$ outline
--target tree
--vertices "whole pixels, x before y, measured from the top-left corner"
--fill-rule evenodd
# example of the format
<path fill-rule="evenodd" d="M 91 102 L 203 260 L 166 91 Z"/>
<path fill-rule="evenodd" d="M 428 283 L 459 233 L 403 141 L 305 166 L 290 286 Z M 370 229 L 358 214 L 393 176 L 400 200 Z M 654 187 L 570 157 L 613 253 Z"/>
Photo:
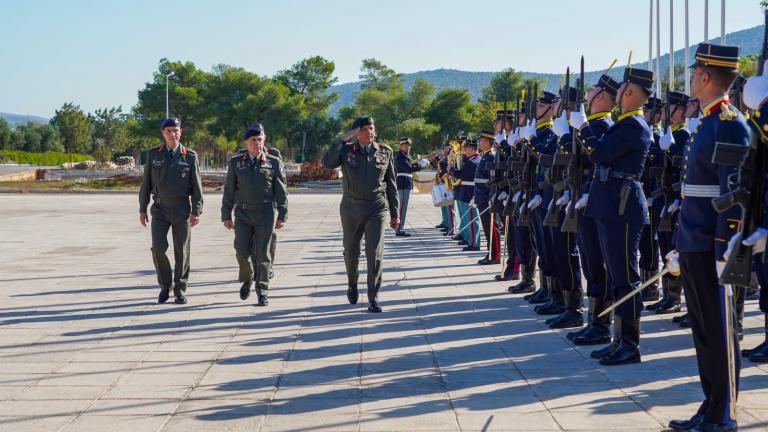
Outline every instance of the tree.
<path fill-rule="evenodd" d="M 759 58 L 759 54 L 755 53 L 747 56 L 742 57 L 739 62 L 739 70 L 742 75 L 747 78 L 756 75 L 758 70 Z"/>
<path fill-rule="evenodd" d="M 422 118 L 411 118 L 400 123 L 396 130 L 397 135 L 411 138 L 413 143 L 413 150 L 414 154 L 419 154 L 423 155 L 428 153 L 440 145 L 441 141 L 440 126 L 428 123 Z"/>
<path fill-rule="evenodd" d="M 90 146 L 89 148 L 91 129 L 91 124 L 87 115 L 79 107 L 71 102 L 66 102 L 61 109 L 55 111 L 55 115 L 51 120 L 51 124 L 57 127 L 61 135 L 65 148 L 68 153 L 90 153 Z"/>
<path fill-rule="evenodd" d="M 11 129 L 9 124 L 4 118 L 0 118 L 0 150 L 9 149 L 11 142 Z"/>
<path fill-rule="evenodd" d="M 56 127 L 50 124 L 46 124 L 44 125 L 37 125 L 37 130 L 41 136 L 41 152 L 64 152 L 65 150 L 59 131 Z"/>
<path fill-rule="evenodd" d="M 337 93 L 328 93 L 328 89 L 339 81 L 333 76 L 335 69 L 335 63 L 320 56 L 314 56 L 297 62 L 289 69 L 280 71 L 275 75 L 274 79 L 289 88 L 293 94 L 299 94 L 305 97 L 305 104 L 311 113 L 324 111 L 339 98 Z"/>
<path fill-rule="evenodd" d="M 97 109 L 89 118 L 93 126 L 92 136 L 94 145 L 93 146 L 96 159 L 101 163 L 111 160 L 114 153 L 122 152 L 130 147 L 129 133 L 126 125 L 127 117 L 122 111 L 122 107 L 118 106 L 113 108 Z"/>
<path fill-rule="evenodd" d="M 41 146 L 42 142 L 42 136 L 38 130 L 35 124 L 30 122 L 24 125 L 17 126 L 17 130 L 23 135 L 24 143 L 22 150 L 29 152 L 39 153 L 43 151 Z"/>
<path fill-rule="evenodd" d="M 501 104 L 505 100 L 509 103 L 508 105 L 510 108 L 523 87 L 523 77 L 521 73 L 517 72 L 513 68 L 508 68 L 498 73 L 494 74 L 489 85 L 490 94 L 495 100 Z"/>
<path fill-rule="evenodd" d="M 294 131 L 293 141 L 297 143 L 297 162 L 303 162 L 307 160 L 316 160 L 320 155 L 321 149 L 330 144 L 333 140 L 340 130 L 342 121 L 338 118 L 329 118 L 325 112 L 311 114 L 305 119 L 301 123 Z"/>
<path fill-rule="evenodd" d="M 416 79 L 407 94 L 404 103 L 404 113 L 406 118 L 416 118 L 423 117 L 430 105 L 435 93 L 435 87 L 429 82 L 423 79 Z"/>
<path fill-rule="evenodd" d="M 362 82 L 360 88 L 364 89 L 372 88 L 385 91 L 402 84 L 402 76 L 379 61 L 373 58 L 369 58 L 362 61 L 359 78 Z"/>
<path fill-rule="evenodd" d="M 467 89 L 443 89 L 437 94 L 430 107 L 427 111 L 425 117 L 427 122 L 440 126 L 440 135 L 447 135 L 454 136 L 460 131 L 466 131 L 470 125 L 470 119 L 469 112 L 471 97 Z"/>

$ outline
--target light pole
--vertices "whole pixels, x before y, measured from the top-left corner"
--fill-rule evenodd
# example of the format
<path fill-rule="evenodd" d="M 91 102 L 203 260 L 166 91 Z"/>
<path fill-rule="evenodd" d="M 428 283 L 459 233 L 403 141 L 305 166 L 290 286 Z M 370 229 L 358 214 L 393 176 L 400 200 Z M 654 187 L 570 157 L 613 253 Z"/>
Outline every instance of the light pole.
<path fill-rule="evenodd" d="M 170 118 L 169 111 L 169 78 L 174 75 L 175 75 L 175 72 L 171 72 L 167 74 L 166 75 L 166 118 Z"/>

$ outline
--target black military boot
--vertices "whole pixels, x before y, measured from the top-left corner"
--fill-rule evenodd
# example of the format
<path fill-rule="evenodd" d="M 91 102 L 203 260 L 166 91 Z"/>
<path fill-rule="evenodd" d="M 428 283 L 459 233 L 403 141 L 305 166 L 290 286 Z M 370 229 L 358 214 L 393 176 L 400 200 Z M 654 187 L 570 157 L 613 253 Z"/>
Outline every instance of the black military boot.
<path fill-rule="evenodd" d="M 743 358 L 751 358 L 752 354 L 761 352 L 768 351 L 768 314 L 764 315 L 765 322 L 764 320 L 765 334 L 765 340 L 760 344 L 754 348 L 750 349 L 744 349 L 740 352 Z"/>
<path fill-rule="evenodd" d="M 655 301 L 659 300 L 659 292 L 657 283 L 654 283 L 642 290 L 641 295 L 641 301 L 644 302 L 651 301 Z M 642 283 L 644 283 L 650 279 L 657 274 L 658 274 L 658 270 L 641 270 Z"/>
<path fill-rule="evenodd" d="M 348 285 L 347 294 L 347 298 L 350 304 L 355 304 L 358 302 L 359 296 L 357 285 L 358 284 L 350 284 Z"/>
<path fill-rule="evenodd" d="M 368 311 L 372 313 L 380 313 L 382 312 L 382 308 L 379 304 L 377 299 L 369 299 L 369 302 Z"/>
<path fill-rule="evenodd" d="M 655 311 L 663 305 L 667 303 L 668 299 L 669 282 L 670 280 L 667 275 L 662 278 L 662 295 L 661 299 L 657 302 L 651 304 L 644 307 L 644 310 L 649 311 Z"/>
<path fill-rule="evenodd" d="M 532 265 L 520 264 L 520 272 L 522 276 L 522 280 L 519 284 L 511 286 L 507 289 L 510 293 L 515 294 L 532 293 L 536 289 L 535 282 L 533 278 L 534 274 L 534 268 Z"/>
<path fill-rule="evenodd" d="M 249 298 L 251 290 L 252 284 L 251 280 L 250 281 L 242 283 L 242 284 L 240 288 L 240 296 L 241 300 L 245 300 Z"/>
<path fill-rule="evenodd" d="M 559 315 L 565 312 L 564 293 L 559 283 L 558 279 L 551 276 L 549 281 L 551 294 L 550 299 L 548 302 L 535 307 L 533 311 L 540 315 Z"/>
<path fill-rule="evenodd" d="M 522 298 L 526 301 L 530 301 L 532 298 L 543 295 L 542 291 L 548 288 L 548 282 L 541 269 L 538 270 L 539 278 L 539 285 L 538 289 L 534 292 L 526 295 Z M 535 264 L 535 260 L 534 263 L 531 267 L 530 272 L 531 279 L 533 277 L 534 268 Z"/>
<path fill-rule="evenodd" d="M 160 290 L 158 297 L 158 304 L 162 304 L 166 302 L 169 298 L 169 295 L 170 287 L 161 287 Z"/>
<path fill-rule="evenodd" d="M 622 337 L 618 349 L 607 355 L 600 360 L 600 364 L 608 366 L 621 365 L 637 363 L 641 362 L 641 357 L 639 349 L 639 332 L 640 320 L 622 320 L 621 327 Z"/>
<path fill-rule="evenodd" d="M 267 306 L 269 303 L 268 297 L 266 291 L 262 291 L 261 288 L 256 287 L 256 290 L 258 302 L 258 306 Z"/>
<path fill-rule="evenodd" d="M 604 316 L 600 317 L 600 313 L 612 305 L 612 303 L 599 298 L 590 298 L 590 306 L 592 318 L 589 326 L 586 331 L 572 339 L 573 343 L 577 345 L 591 345 L 606 344 L 611 342 L 610 329 L 612 313 L 609 313 Z"/>
<path fill-rule="evenodd" d="M 681 306 L 682 284 L 680 278 L 669 278 L 665 294 L 665 298 L 655 311 L 658 314 L 667 314 L 680 312 Z"/>
<path fill-rule="evenodd" d="M 689 314 L 686 313 L 680 317 L 679 324 L 680 328 L 690 328 L 691 326 L 690 318 Z"/>
<path fill-rule="evenodd" d="M 704 420 L 704 415 L 698 413 L 689 419 L 685 420 L 671 420 L 668 425 L 669 428 L 676 431 L 688 431 L 697 426 Z"/>
<path fill-rule="evenodd" d="M 587 325 L 584 327 L 576 331 L 568 332 L 565 337 L 570 340 L 573 340 L 574 338 L 579 336 L 590 331 L 593 325 L 594 315 L 596 304 L 597 299 L 593 297 L 588 297 L 587 321 Z"/>
<path fill-rule="evenodd" d="M 185 288 L 181 287 L 178 285 L 174 285 L 173 289 L 175 297 L 174 303 L 179 304 L 185 304 L 187 303 L 187 299 L 184 293 L 185 292 Z"/>
<path fill-rule="evenodd" d="M 540 285 L 539 289 L 535 292 L 524 297 L 524 300 L 526 300 L 531 304 L 541 304 L 545 303 L 549 301 L 551 297 L 552 280 L 553 278 L 549 276 L 545 276 L 541 271 L 539 272 L 540 278 Z"/>
<path fill-rule="evenodd" d="M 566 308 L 565 312 L 556 320 L 550 323 L 550 328 L 555 329 L 560 329 L 582 327 L 584 323 L 582 310 L 583 296 L 582 290 L 574 289 L 568 291 L 564 291 L 564 295 Z"/>
<path fill-rule="evenodd" d="M 510 262 L 506 265 L 504 270 L 502 274 L 495 275 L 494 280 L 498 281 L 520 280 L 520 273 L 514 273 L 514 263 L 511 259 Z M 521 267 L 522 270 L 522 264 Z"/>
<path fill-rule="evenodd" d="M 590 353 L 590 357 L 596 359 L 601 359 L 606 356 L 611 354 L 619 348 L 620 344 L 622 331 L 621 326 L 621 320 L 617 317 L 613 322 L 613 338 L 608 346 L 601 349 L 595 350 Z"/>

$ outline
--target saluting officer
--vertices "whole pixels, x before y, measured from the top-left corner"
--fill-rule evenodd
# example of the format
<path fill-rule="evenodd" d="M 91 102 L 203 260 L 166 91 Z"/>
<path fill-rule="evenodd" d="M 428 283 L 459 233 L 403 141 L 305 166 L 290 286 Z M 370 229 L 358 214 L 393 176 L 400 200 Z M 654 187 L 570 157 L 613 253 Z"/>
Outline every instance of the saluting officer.
<path fill-rule="evenodd" d="M 396 180 L 399 206 L 398 213 L 399 219 L 399 223 L 396 229 L 396 236 L 405 237 L 412 236 L 404 230 L 410 193 L 413 188 L 413 173 L 419 171 L 429 163 L 425 161 L 420 161 L 414 164 L 411 159 L 410 153 L 412 146 L 412 142 L 410 138 L 402 137 L 399 143 L 399 150 L 395 156 L 395 166 L 397 178 Z"/>
<path fill-rule="evenodd" d="M 161 125 L 161 133 L 166 143 L 148 151 L 139 196 L 139 220 L 144 227 L 149 220 L 147 209 L 151 195 L 154 201 L 151 210 L 152 255 L 160 289 L 157 303 L 165 303 L 169 297 L 169 292 L 172 283 L 176 304 L 184 304 L 188 302 L 185 295 L 190 269 L 190 258 L 191 228 L 198 224 L 203 205 L 202 187 L 197 155 L 194 151 L 183 146 L 180 141 L 182 134 L 181 121 L 176 118 L 166 118 Z M 170 229 L 173 237 L 175 262 L 173 274 L 166 253 L 169 245 L 167 238 Z"/>
<path fill-rule="evenodd" d="M 343 195 L 340 208 L 343 233 L 344 256 L 348 281 L 347 298 L 352 305 L 358 302 L 358 268 L 361 239 L 365 236 L 365 250 L 367 261 L 368 311 L 376 313 L 383 312 L 377 298 L 382 281 L 385 219 L 388 211 L 390 216 L 390 227 L 394 229 L 399 225 L 397 195 L 393 151 L 386 145 L 375 142 L 375 126 L 373 117 L 358 117 L 353 124 L 353 130 L 349 132 L 338 143 L 332 144 L 323 157 L 323 165 L 329 169 L 342 168 Z"/>
<path fill-rule="evenodd" d="M 647 205 L 640 180 L 652 140 L 651 129 L 643 117 L 643 106 L 652 91 L 653 75 L 651 71 L 634 68 L 627 68 L 616 98 L 622 112 L 617 122 L 606 131 L 601 138 L 589 125 L 583 109 L 571 113 L 570 126 L 581 130 L 576 134 L 595 166 L 595 171 L 586 207 L 586 215 L 595 219 L 603 257 L 609 274 L 614 298 L 621 298 L 640 284 L 637 255 L 641 233 L 647 221 Z M 641 362 L 639 347 L 641 302 L 638 294 L 616 309 L 616 316 L 614 320 L 614 341 L 606 348 L 592 352 L 591 357 L 600 359 L 602 365 L 618 365 Z"/>
<path fill-rule="evenodd" d="M 739 380 L 740 360 L 736 327 L 727 328 L 726 313 L 735 318 L 734 306 L 728 302 L 727 288 L 719 283 L 719 277 L 724 267 L 724 256 L 728 242 L 737 230 L 740 211 L 736 206 L 722 213 L 715 212 L 711 199 L 729 192 L 729 178 L 737 168 L 713 164 L 712 159 L 717 143 L 744 146 L 750 146 L 750 133 L 744 116 L 729 102 L 728 91 L 738 76 L 739 47 L 700 43 L 696 53 L 690 80 L 691 92 L 700 102 L 703 115 L 684 150 L 682 173 L 682 206 L 680 211 L 677 245 L 679 256 L 679 266 L 686 290 L 686 301 L 697 357 L 704 401 L 691 419 L 671 422 L 669 426 L 677 430 L 708 431 L 734 431 L 738 428 L 734 413 Z M 669 267 L 675 268 L 676 256 L 671 254 Z M 728 339 L 733 340 L 733 353 L 729 353 Z"/>
<path fill-rule="evenodd" d="M 263 126 L 257 123 L 248 128 L 242 136 L 248 152 L 235 155 L 230 161 L 222 200 L 221 219 L 225 228 L 235 230 L 234 247 L 239 268 L 240 298 L 245 301 L 249 296 L 254 279 L 259 306 L 268 306 L 269 273 L 272 259 L 271 246 L 273 230 L 283 228 L 287 215 L 287 198 L 284 168 L 279 158 L 269 155 L 264 146 L 266 136 Z M 232 221 L 232 212 L 235 208 L 235 222 Z"/>

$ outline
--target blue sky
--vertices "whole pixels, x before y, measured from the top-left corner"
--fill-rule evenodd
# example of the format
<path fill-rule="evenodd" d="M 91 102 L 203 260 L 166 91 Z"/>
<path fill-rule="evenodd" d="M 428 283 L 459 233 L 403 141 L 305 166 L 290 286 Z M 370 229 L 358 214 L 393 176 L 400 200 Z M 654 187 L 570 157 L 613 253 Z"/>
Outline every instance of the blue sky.
<path fill-rule="evenodd" d="M 631 48 L 634 61 L 647 61 L 649 0 L 538 0 L 534 1 L 440 0 L 395 0 L 369 1 L 326 0 L 238 1 L 234 0 L 158 2 L 144 0 L 102 1 L 2 0 L 0 4 L 0 112 L 49 116 L 66 101 L 73 101 L 86 110 L 122 105 L 127 110 L 135 104 L 137 91 L 150 79 L 161 58 L 190 61 L 206 71 L 219 62 L 239 66 L 262 75 L 271 75 L 305 57 L 319 54 L 335 62 L 339 82 L 356 81 L 362 58 L 375 57 L 400 73 L 442 68 L 476 71 L 497 71 L 506 67 L 541 72 L 562 72 L 566 65 L 576 66 L 580 54 L 585 54 L 587 70 L 606 68 L 615 57 L 624 63 Z M 726 31 L 736 31 L 763 23 L 758 0 L 727 0 Z M 703 0 L 689 0 L 691 44 L 703 40 Z M 683 0 L 673 0 L 675 8 L 675 49 L 683 47 Z M 720 35 L 720 0 L 710 0 L 709 37 Z M 669 0 L 662 0 L 662 55 L 668 51 Z"/>

